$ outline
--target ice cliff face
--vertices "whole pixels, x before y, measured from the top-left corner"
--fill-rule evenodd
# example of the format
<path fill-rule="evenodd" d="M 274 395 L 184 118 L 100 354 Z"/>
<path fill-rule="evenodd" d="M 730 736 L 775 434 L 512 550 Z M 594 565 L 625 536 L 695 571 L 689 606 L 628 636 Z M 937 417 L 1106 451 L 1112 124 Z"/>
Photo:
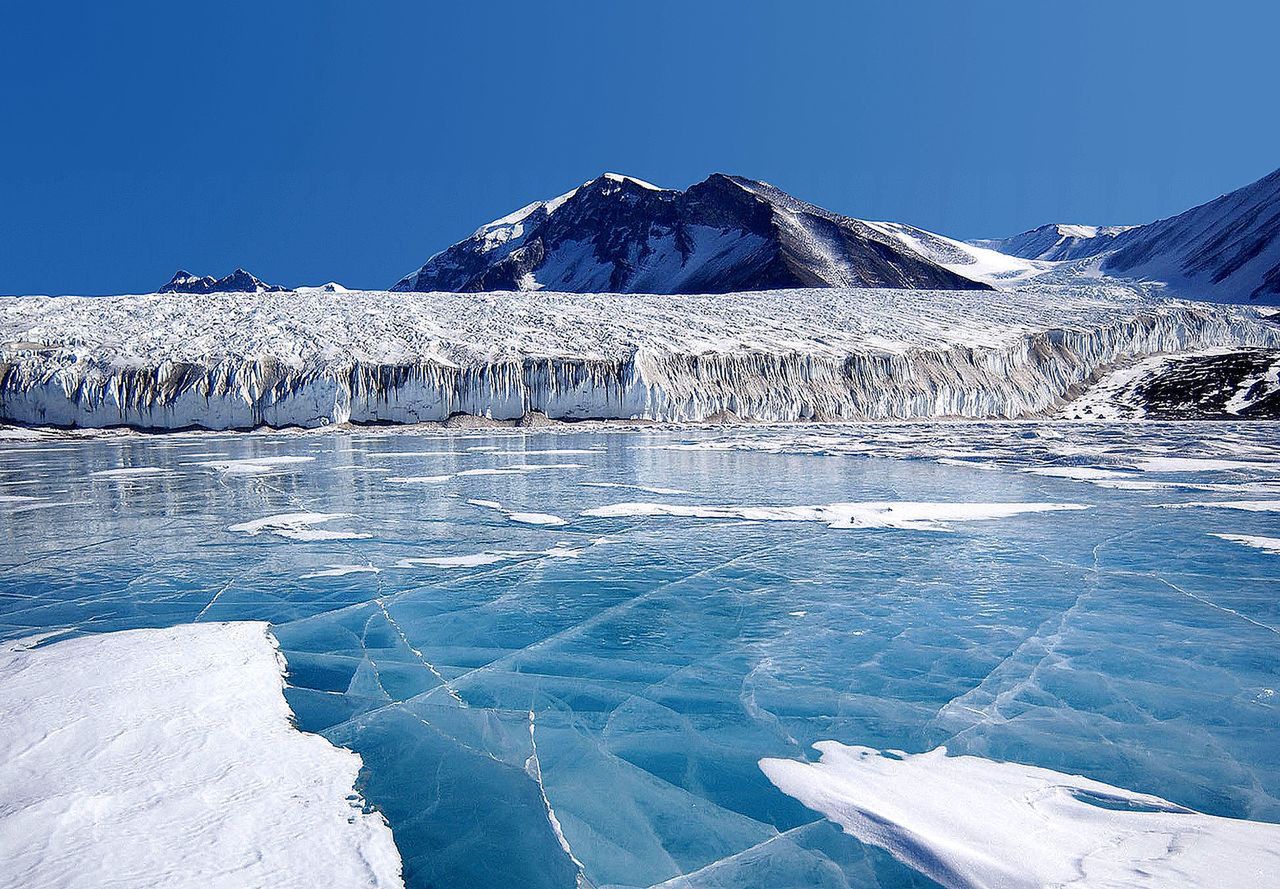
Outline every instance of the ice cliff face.
<path fill-rule="evenodd" d="M 0 299 L 0 420 L 59 426 L 235 429 L 356 423 L 442 421 L 460 413 L 510 421 L 538 412 L 554 419 L 637 419 L 695 422 L 728 414 L 759 421 L 831 420 L 851 418 L 1025 417 L 1053 410 L 1097 374 L 1131 358 L 1216 346 L 1280 346 L 1280 332 L 1250 309 L 1148 300 L 1116 287 L 1018 293 L 831 289 L 697 296 L 538 293 L 434 294 L 327 294 L 18 298 Z"/>
<path fill-rule="evenodd" d="M 684 191 L 663 189 L 630 177 L 606 173 L 555 199 L 537 202 L 480 228 L 470 237 L 436 255 L 392 287 L 395 292 L 546 290 L 580 292 L 667 293 L 715 293 L 807 287 L 890 287 L 932 289 L 987 289 L 988 285 L 938 263 L 871 224 L 845 217 L 799 200 L 766 183 L 717 173 Z"/>

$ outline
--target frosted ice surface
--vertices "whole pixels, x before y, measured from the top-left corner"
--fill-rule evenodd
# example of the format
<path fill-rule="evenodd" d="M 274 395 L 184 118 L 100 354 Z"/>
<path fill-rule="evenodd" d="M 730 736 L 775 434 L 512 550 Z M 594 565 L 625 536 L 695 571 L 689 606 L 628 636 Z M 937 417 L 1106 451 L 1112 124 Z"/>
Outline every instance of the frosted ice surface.
<path fill-rule="evenodd" d="M 759 760 L 812 761 L 817 741 L 919 754 L 945 745 L 950 754 L 1072 775 L 1239 823 L 1280 824 L 1280 681 L 1274 656 L 1280 617 L 1274 553 L 1244 540 L 1276 539 L 1274 511 L 1155 505 L 1270 501 L 1280 496 L 1280 445 L 1268 424 L 1047 424 L 1030 422 L 662 429 L 475 430 L 448 434 L 380 428 L 307 434 L 66 437 L 0 446 L 3 495 L 43 498 L 0 506 L 0 639 L 250 620 L 269 621 L 289 664 L 286 696 L 300 725 L 362 756 L 361 793 L 389 819 L 410 887 L 677 887 L 681 889 L 935 885 L 925 874 L 774 786 Z M 131 466 L 173 470 L 144 484 L 95 483 L 91 473 Z M 457 475 L 465 470 L 522 467 L 565 459 L 575 468 Z M 229 473 L 196 461 L 265 467 L 268 472 Z M 560 517 L 562 526 L 513 522 L 519 513 Z M 906 796 L 915 815 L 938 821 L 927 801 Z M 449 474 L 445 483 L 388 482 Z"/>

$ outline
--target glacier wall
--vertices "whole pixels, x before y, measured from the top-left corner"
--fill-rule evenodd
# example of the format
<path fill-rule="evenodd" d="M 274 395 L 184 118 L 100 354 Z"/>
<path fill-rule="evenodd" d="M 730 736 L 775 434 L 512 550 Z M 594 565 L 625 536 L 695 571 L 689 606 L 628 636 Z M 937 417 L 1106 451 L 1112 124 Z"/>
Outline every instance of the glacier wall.
<path fill-rule="evenodd" d="M 39 341 L 7 342 L 0 347 L 0 420 L 27 424 L 71 427 L 202 428 L 218 430 L 359 423 L 435 423 L 460 414 L 515 421 L 536 411 L 558 420 L 592 419 L 698 421 L 728 414 L 757 421 L 1030 417 L 1052 411 L 1104 369 L 1144 356 L 1220 346 L 1280 346 L 1280 330 L 1245 310 L 1154 300 L 1091 314 L 1068 325 L 1033 330 L 1015 326 L 988 342 L 938 335 L 920 343 L 890 344 L 863 331 L 846 342 L 810 344 L 791 336 L 731 347 L 703 342 L 641 341 L 620 347 L 613 356 L 582 348 L 590 356 L 472 353 L 461 363 L 439 344 L 398 360 L 368 354 L 368 349 L 292 345 L 288 355 L 241 354 L 230 341 L 198 358 L 136 351 L 123 360 L 117 347 L 86 347 L 85 329 L 43 324 Z"/>

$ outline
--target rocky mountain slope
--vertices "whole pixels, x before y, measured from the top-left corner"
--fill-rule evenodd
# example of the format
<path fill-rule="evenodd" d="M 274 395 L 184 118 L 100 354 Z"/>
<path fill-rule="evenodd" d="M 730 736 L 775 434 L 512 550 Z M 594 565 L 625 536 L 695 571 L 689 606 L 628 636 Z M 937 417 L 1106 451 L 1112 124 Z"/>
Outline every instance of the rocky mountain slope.
<path fill-rule="evenodd" d="M 807 204 L 765 183 L 717 173 L 683 191 L 664 189 L 624 175 L 606 174 L 556 198 L 532 204 L 480 228 L 472 236 L 444 250 L 390 288 L 395 291 L 485 291 L 545 289 L 566 292 L 715 293 L 813 287 L 883 287 L 929 289 L 990 289 L 988 285 L 942 266 L 871 225 Z"/>

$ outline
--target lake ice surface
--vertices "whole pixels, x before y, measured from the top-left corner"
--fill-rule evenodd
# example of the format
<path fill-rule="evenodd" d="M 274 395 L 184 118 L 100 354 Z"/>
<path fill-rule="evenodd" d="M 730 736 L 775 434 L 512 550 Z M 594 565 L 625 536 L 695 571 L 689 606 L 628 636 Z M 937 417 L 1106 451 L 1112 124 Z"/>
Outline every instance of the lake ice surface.
<path fill-rule="evenodd" d="M 930 886 L 931 878 L 874 844 L 865 844 L 770 782 L 761 759 L 817 763 L 819 741 L 915 755 L 936 749 L 1080 776 L 1214 816 L 1280 823 L 1280 557 L 1272 546 L 1280 522 L 1280 438 L 1271 424 L 1145 424 L 1098 426 L 972 423 L 735 429 L 452 434 L 397 431 L 50 438 L 0 442 L 0 638 L 62 628 L 82 633 L 219 620 L 270 620 L 291 668 L 287 696 L 301 727 L 360 752 L 361 790 L 390 820 L 410 886 Z"/>

